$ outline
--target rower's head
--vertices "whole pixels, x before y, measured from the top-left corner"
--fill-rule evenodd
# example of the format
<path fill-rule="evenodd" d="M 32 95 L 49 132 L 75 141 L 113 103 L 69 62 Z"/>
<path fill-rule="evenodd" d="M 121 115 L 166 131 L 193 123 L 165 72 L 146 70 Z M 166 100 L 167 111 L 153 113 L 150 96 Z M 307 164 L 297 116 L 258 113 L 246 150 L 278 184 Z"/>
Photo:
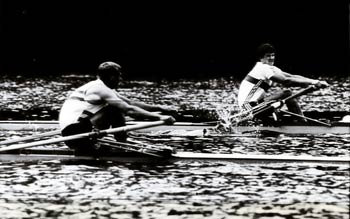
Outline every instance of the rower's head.
<path fill-rule="evenodd" d="M 258 47 L 257 52 L 258 57 L 259 61 L 265 64 L 272 65 L 274 65 L 275 57 L 275 49 L 272 45 L 268 43 L 263 43 L 265 44 L 262 44 Z"/>
<path fill-rule="evenodd" d="M 117 86 L 121 80 L 121 75 L 122 75 L 121 71 L 121 67 L 119 64 L 109 61 L 107 62 L 103 62 L 103 63 L 99 65 L 97 73 L 98 78 L 102 80 L 108 87 L 113 88 Z"/>

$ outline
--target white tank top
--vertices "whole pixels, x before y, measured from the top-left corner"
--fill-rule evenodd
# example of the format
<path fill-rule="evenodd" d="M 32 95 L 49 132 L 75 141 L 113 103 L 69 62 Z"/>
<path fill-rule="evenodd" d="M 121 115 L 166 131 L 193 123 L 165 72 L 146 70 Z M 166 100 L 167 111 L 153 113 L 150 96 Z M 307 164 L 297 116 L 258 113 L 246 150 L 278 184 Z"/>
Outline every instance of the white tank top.
<path fill-rule="evenodd" d="M 109 104 L 105 103 L 95 104 L 88 103 L 90 102 L 85 101 L 86 94 L 88 90 L 92 87 L 97 85 L 101 85 L 105 86 L 105 84 L 99 79 L 92 81 L 78 88 L 72 92 L 64 103 L 61 109 L 59 116 L 59 122 L 61 130 L 68 126 L 69 125 L 77 122 L 80 116 L 82 115 L 83 111 L 87 111 L 93 114 L 94 114 L 100 110 L 107 105 Z"/>
<path fill-rule="evenodd" d="M 246 80 L 243 80 L 240 86 L 238 96 L 238 105 L 241 106 L 246 103 L 251 102 L 257 102 L 265 97 L 266 93 L 265 90 L 258 86 Z M 248 74 L 250 76 L 256 79 L 264 81 L 266 83 L 271 86 L 273 82 L 269 79 L 277 73 L 281 73 L 282 71 L 278 68 L 277 67 L 261 63 L 262 62 L 257 62 L 255 66 L 253 68 Z"/>

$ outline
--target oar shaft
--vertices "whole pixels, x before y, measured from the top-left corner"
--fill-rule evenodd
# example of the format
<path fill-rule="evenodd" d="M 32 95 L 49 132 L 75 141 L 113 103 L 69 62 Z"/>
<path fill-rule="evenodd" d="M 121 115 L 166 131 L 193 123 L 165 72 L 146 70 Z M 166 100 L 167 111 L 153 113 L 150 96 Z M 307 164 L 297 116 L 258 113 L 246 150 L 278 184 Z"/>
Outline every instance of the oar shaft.
<path fill-rule="evenodd" d="M 292 95 L 288 97 L 283 100 L 284 102 L 289 100 L 292 99 L 299 97 L 308 93 L 316 90 L 317 89 L 316 87 L 312 85 L 313 86 L 310 86 Z"/>
<path fill-rule="evenodd" d="M 2 148 L 0 148 L 0 152 L 1 152 L 20 149 L 38 146 L 42 145 L 51 144 L 62 142 L 79 139 L 84 138 L 94 137 L 94 138 L 98 137 L 107 136 L 106 135 L 120 132 L 124 132 L 136 130 L 146 128 L 163 125 L 166 122 L 161 120 L 162 121 L 148 122 L 150 123 L 132 125 L 109 129 L 104 130 L 97 132 L 91 132 L 79 134 L 51 139 L 34 142 L 26 143 L 22 144 L 12 145 Z"/>
<path fill-rule="evenodd" d="M 291 95 L 292 96 L 287 97 L 280 102 L 284 103 L 289 100 L 299 97 L 315 90 L 316 88 L 314 86 L 310 86 L 296 93 Z M 259 107 L 257 111 L 255 114 L 253 110 L 253 114 L 255 115 L 258 114 L 267 110 L 274 108 L 278 108 L 282 107 L 283 104 L 277 106 L 274 106 L 274 103 L 278 103 L 278 101 L 276 102 L 272 102 L 271 104 L 267 104 L 266 107 L 262 107 L 260 110 Z"/>
<path fill-rule="evenodd" d="M 326 126 L 331 126 L 331 124 L 327 123 L 314 119 L 301 115 L 287 111 L 283 110 L 279 110 L 282 112 L 286 114 L 287 114 L 297 117 L 312 121 L 319 124 Z"/>
<path fill-rule="evenodd" d="M 215 124 L 219 121 L 211 121 L 209 122 L 175 122 L 175 123 L 171 125 L 174 126 L 207 126 L 213 124 Z M 148 122 L 140 121 L 130 121 L 125 124 L 129 125 L 142 124 L 144 124 Z"/>
<path fill-rule="evenodd" d="M 7 145 L 16 143 L 21 142 L 33 140 L 40 138 L 54 136 L 52 135 L 57 135 L 61 133 L 60 130 L 54 130 L 56 131 L 52 131 L 39 134 L 30 136 L 23 137 L 15 139 L 13 139 L 2 141 L 1 140 L 0 145 Z"/>
<path fill-rule="evenodd" d="M 147 128 L 157 126 L 164 125 L 165 123 L 165 121 L 161 120 L 159 121 L 149 122 L 141 124 L 138 124 L 126 126 L 109 129 L 101 131 L 99 132 L 104 136 L 108 134 L 111 134 L 121 132 L 125 132 L 130 131 Z"/>
<path fill-rule="evenodd" d="M 280 104 L 278 107 L 274 106 L 274 103 L 278 103 L 279 101 L 275 101 L 277 102 L 274 102 L 262 105 L 258 106 L 252 108 L 252 112 L 253 116 L 255 116 L 259 114 L 268 110 L 276 108 L 280 108 L 283 104 Z M 299 97 L 315 90 L 316 89 L 314 86 L 310 86 L 306 88 L 280 101 L 284 103 L 289 100 L 292 99 Z"/>

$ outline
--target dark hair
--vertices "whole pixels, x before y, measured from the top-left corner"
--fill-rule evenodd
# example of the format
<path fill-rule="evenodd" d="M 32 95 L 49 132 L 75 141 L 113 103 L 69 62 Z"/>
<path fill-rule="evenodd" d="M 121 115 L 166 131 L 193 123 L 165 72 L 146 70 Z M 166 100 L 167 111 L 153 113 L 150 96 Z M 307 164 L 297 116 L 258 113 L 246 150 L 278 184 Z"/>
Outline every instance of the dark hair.
<path fill-rule="evenodd" d="M 121 66 L 116 63 L 108 61 L 109 62 L 103 62 L 103 63 L 99 65 L 97 73 L 99 77 L 107 76 L 119 73 L 121 72 Z"/>
<path fill-rule="evenodd" d="M 258 59 L 259 59 L 263 58 L 266 54 L 271 53 L 275 53 L 275 49 L 272 45 L 268 43 L 263 43 L 265 44 L 261 44 L 257 49 L 257 55 Z"/>

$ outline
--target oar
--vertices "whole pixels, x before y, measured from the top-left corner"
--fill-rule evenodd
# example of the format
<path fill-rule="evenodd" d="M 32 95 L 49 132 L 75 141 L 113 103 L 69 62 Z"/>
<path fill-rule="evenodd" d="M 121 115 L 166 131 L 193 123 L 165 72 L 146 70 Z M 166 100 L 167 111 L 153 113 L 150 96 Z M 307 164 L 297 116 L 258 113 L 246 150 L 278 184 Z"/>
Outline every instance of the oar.
<path fill-rule="evenodd" d="M 287 114 L 297 117 L 304 119 L 309 120 L 322 125 L 327 126 L 331 126 L 331 124 L 327 123 L 314 119 L 301 115 L 294 113 L 284 110 L 279 110 L 282 112 L 286 114 Z"/>
<path fill-rule="evenodd" d="M 313 91 L 317 89 L 315 86 L 310 86 L 306 88 L 284 99 L 279 101 L 275 101 L 271 103 L 263 103 L 262 105 L 258 105 L 247 111 L 242 112 L 234 115 L 230 117 L 230 121 L 235 123 L 238 124 L 245 121 L 250 119 L 250 118 L 262 113 L 268 110 L 272 109 L 276 109 L 282 107 L 285 102 L 291 99 L 299 97 Z M 236 121 L 233 119 L 238 118 Z M 242 118 L 239 117 L 244 117 Z"/>
<path fill-rule="evenodd" d="M 216 125 L 217 121 L 211 121 L 209 122 L 176 122 L 172 125 L 170 126 L 209 126 L 215 123 Z M 140 121 L 130 121 L 125 123 L 128 125 L 143 124 L 148 122 Z"/>
<path fill-rule="evenodd" d="M 98 138 L 111 134 L 120 132 L 124 132 L 142 129 L 157 126 L 164 125 L 166 121 L 160 121 L 148 122 L 148 123 L 132 125 L 120 127 L 109 129 L 84 133 L 68 136 L 45 140 L 34 142 L 19 144 L 12 145 L 2 148 L 0 148 L 0 152 L 3 152 L 13 150 L 21 149 L 38 146 L 43 145 L 56 143 L 73 140 L 84 138 Z"/>
<path fill-rule="evenodd" d="M 35 135 L 27 136 L 19 138 L 13 139 L 2 141 L 0 142 L 0 146 L 3 145 L 7 145 L 20 142 L 28 141 L 37 139 L 45 137 L 47 137 L 60 134 L 62 132 L 59 130 L 54 130 L 56 131 L 51 131 Z"/>
<path fill-rule="evenodd" d="M 306 88 L 284 99 L 279 101 L 273 102 L 269 104 L 266 104 L 266 106 L 260 109 L 256 109 L 258 110 L 255 112 L 254 111 L 255 108 L 253 106 L 253 112 L 254 116 L 266 111 L 267 110 L 272 109 L 276 109 L 282 107 L 286 101 L 299 97 L 308 93 L 316 90 L 316 87 L 314 86 L 310 86 Z M 259 108 L 258 105 L 257 108 Z"/>

